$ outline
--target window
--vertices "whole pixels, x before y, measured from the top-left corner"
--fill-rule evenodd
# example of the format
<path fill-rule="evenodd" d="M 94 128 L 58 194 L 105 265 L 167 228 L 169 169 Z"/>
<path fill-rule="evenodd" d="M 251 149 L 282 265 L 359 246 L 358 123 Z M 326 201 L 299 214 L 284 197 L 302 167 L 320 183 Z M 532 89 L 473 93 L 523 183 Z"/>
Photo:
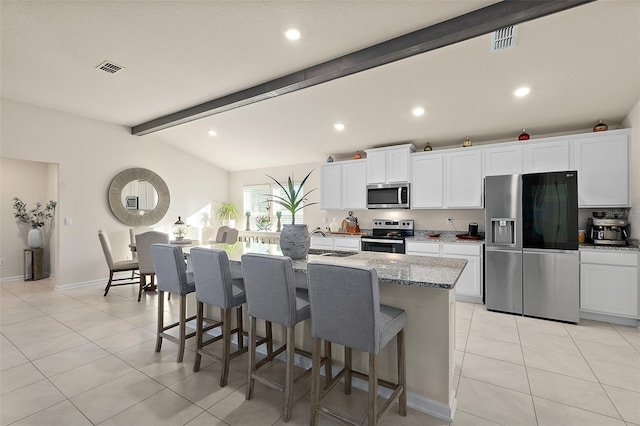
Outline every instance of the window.
<path fill-rule="evenodd" d="M 263 215 L 270 216 L 272 223 L 271 231 L 277 231 L 277 221 L 276 212 L 281 211 L 281 224 L 291 224 L 292 220 L 291 214 L 280 205 L 270 201 L 273 195 L 280 196 L 284 195 L 282 188 L 275 184 L 252 185 L 244 187 L 244 203 L 243 212 L 251 211 L 250 221 L 249 219 L 250 230 L 258 230 L 256 223 L 256 217 Z M 296 223 L 300 224 L 303 223 L 303 210 L 296 212 Z M 300 184 L 295 184 L 295 190 L 298 191 Z"/>

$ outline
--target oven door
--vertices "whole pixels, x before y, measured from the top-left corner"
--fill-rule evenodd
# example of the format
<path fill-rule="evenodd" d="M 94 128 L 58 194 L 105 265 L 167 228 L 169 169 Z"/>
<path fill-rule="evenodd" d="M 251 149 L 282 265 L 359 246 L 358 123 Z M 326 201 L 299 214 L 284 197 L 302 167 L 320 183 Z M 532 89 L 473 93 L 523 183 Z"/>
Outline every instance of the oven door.
<path fill-rule="evenodd" d="M 397 240 L 391 239 L 361 238 L 361 250 L 364 251 L 377 252 L 394 253 L 398 253 L 405 254 L 405 244 L 404 240 L 400 239 Z"/>

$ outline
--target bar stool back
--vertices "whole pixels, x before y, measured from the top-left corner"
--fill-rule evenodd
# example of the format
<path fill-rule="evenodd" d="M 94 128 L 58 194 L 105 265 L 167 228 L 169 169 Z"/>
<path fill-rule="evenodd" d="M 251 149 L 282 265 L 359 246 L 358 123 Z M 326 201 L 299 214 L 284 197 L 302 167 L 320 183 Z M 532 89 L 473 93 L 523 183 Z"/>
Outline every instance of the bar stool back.
<path fill-rule="evenodd" d="M 359 422 L 321 405 L 321 399 L 344 375 L 345 379 L 345 393 L 350 394 L 352 376 L 369 379 L 368 425 L 376 425 L 395 400 L 399 398 L 399 411 L 402 416 L 406 416 L 406 382 L 404 340 L 404 330 L 407 320 L 405 310 L 380 304 L 379 297 L 379 285 L 376 271 L 372 268 L 347 266 L 318 262 L 310 262 L 307 267 L 310 300 L 312 317 L 313 356 L 311 425 L 317 425 L 319 414 L 347 424 L 361 424 Z M 345 366 L 320 395 L 320 349 L 322 340 L 345 345 Z M 398 384 L 378 380 L 377 373 L 378 353 L 396 335 L 397 339 Z M 369 356 L 369 374 L 365 375 L 352 370 L 352 349 L 367 352 Z M 378 410 L 377 401 L 377 385 L 393 388 L 392 396 Z"/>
<path fill-rule="evenodd" d="M 255 379 L 272 388 L 278 389 L 284 392 L 284 421 L 290 420 L 293 403 L 293 387 L 296 382 L 311 373 L 311 368 L 294 379 L 293 375 L 294 357 L 295 352 L 310 357 L 310 353 L 295 349 L 295 325 L 304 320 L 310 318 L 310 311 L 307 290 L 294 287 L 296 282 L 291 259 L 289 257 L 263 254 L 244 254 L 241 259 L 241 263 L 244 277 L 248 314 L 251 322 L 249 336 L 249 358 L 248 381 L 246 391 L 246 400 L 252 399 Z M 276 350 L 269 353 L 260 363 L 256 364 L 255 339 L 257 318 L 268 321 L 267 326 L 271 322 L 286 326 L 287 330 L 286 343 Z M 285 382 L 284 386 L 259 375 L 259 367 L 275 357 L 286 349 Z M 267 328 L 267 338 L 271 333 Z"/>
<path fill-rule="evenodd" d="M 154 263 L 158 293 L 158 314 L 156 348 L 156 352 L 161 351 L 162 340 L 165 339 L 178 344 L 177 362 L 183 362 L 186 339 L 195 336 L 195 331 L 186 335 L 186 323 L 196 318 L 196 316 L 186 318 L 186 295 L 195 291 L 195 283 L 192 274 L 187 274 L 183 251 L 180 246 L 168 244 L 152 244 L 151 249 Z M 180 317 L 179 322 L 164 326 L 164 292 L 180 296 Z M 175 326 L 179 327 L 179 338 L 172 336 L 165 332 Z"/>

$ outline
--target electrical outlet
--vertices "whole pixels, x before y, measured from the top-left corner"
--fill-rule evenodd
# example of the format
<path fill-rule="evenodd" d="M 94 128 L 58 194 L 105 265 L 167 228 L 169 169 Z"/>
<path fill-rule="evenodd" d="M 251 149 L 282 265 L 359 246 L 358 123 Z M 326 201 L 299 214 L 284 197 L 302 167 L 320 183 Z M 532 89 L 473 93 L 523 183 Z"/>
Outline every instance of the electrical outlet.
<path fill-rule="evenodd" d="M 0 266 L 5 266 L 6 264 L 6 258 L 0 258 Z"/>
<path fill-rule="evenodd" d="M 451 218 L 447 218 L 447 224 L 452 225 L 453 223 L 453 219 Z"/>

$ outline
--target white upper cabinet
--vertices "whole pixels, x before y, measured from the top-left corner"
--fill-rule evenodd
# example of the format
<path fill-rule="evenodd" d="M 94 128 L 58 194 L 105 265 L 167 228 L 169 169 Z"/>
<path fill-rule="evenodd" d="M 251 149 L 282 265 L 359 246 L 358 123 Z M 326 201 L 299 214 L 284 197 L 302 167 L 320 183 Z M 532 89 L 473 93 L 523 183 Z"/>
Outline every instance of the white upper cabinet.
<path fill-rule="evenodd" d="M 330 163 L 321 166 L 320 171 L 320 208 L 326 210 L 334 210 L 341 209 L 342 168 L 342 166 L 337 163 Z"/>
<path fill-rule="evenodd" d="M 484 150 L 485 172 L 485 176 L 490 176 L 516 174 L 522 173 L 522 146 L 505 146 L 493 148 L 488 148 Z"/>
<path fill-rule="evenodd" d="M 415 151 L 415 146 L 411 144 L 405 144 L 396 146 L 371 149 L 365 151 L 367 154 L 367 183 L 371 184 L 382 183 L 408 182 L 410 178 L 410 154 Z"/>
<path fill-rule="evenodd" d="M 444 208 L 482 208 L 483 204 L 483 183 L 482 150 L 478 149 L 467 149 L 463 148 L 459 151 L 444 154 Z"/>
<path fill-rule="evenodd" d="M 411 169 L 412 173 L 411 184 L 411 208 L 443 208 L 443 158 L 442 154 L 428 153 L 417 153 L 411 156 Z"/>
<path fill-rule="evenodd" d="M 624 131 L 612 131 L 595 133 L 576 138 L 575 143 L 575 165 L 578 172 L 578 201 L 579 207 L 630 207 L 629 180 L 629 131 Z"/>
<path fill-rule="evenodd" d="M 366 179 L 367 163 L 363 160 L 347 161 L 342 164 L 342 188 L 341 201 L 342 209 L 366 209 Z"/>
<path fill-rule="evenodd" d="M 571 141 L 562 140 L 548 142 L 525 144 L 522 147 L 522 159 L 523 173 L 535 173 L 542 172 L 563 171 L 571 169 Z"/>
<path fill-rule="evenodd" d="M 357 209 L 366 209 L 366 177 L 367 163 L 362 160 L 352 160 L 346 161 L 323 164 L 320 169 L 320 208 L 326 210 Z"/>

